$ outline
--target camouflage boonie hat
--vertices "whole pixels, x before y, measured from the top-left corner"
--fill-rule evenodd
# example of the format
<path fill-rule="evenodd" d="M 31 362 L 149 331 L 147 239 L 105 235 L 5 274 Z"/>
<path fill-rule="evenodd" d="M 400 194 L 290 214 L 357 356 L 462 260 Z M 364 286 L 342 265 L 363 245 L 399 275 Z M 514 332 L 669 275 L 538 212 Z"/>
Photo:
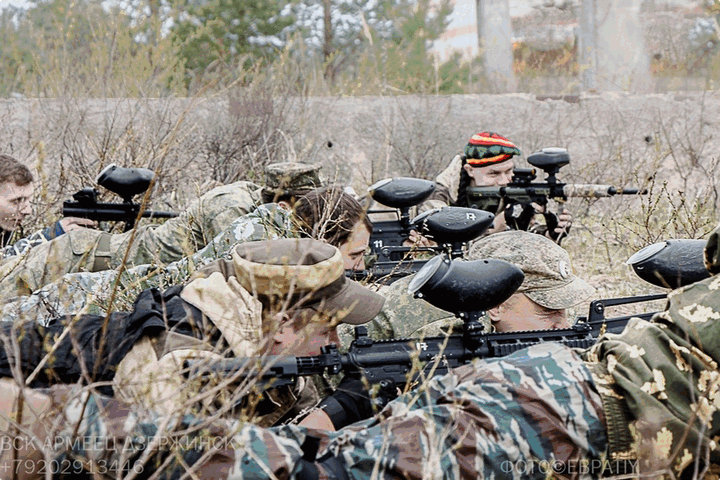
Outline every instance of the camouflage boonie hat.
<path fill-rule="evenodd" d="M 324 242 L 307 238 L 301 239 L 286 238 L 263 241 L 249 242 L 240 245 L 233 250 L 232 255 L 236 278 L 242 287 L 255 295 L 276 300 L 289 299 L 288 305 L 294 308 L 308 308 L 334 317 L 341 322 L 356 325 L 368 322 L 380 312 L 385 300 L 383 296 L 346 277 L 341 253 L 336 247 Z"/>
<path fill-rule="evenodd" d="M 293 162 L 278 163 L 270 164 L 265 167 L 266 181 L 262 192 L 270 196 L 295 195 L 301 195 L 310 191 L 323 185 L 319 175 L 320 166 L 313 164 L 308 164 Z"/>
<path fill-rule="evenodd" d="M 549 309 L 565 309 L 587 300 L 596 290 L 573 273 L 569 256 L 566 250 L 544 236 L 520 230 L 512 230 L 490 235 L 479 240 L 470 248 L 467 259 L 474 260 L 488 258 L 504 260 L 519 266 L 525 275 L 524 281 L 516 292 L 523 293 L 537 304 Z"/>

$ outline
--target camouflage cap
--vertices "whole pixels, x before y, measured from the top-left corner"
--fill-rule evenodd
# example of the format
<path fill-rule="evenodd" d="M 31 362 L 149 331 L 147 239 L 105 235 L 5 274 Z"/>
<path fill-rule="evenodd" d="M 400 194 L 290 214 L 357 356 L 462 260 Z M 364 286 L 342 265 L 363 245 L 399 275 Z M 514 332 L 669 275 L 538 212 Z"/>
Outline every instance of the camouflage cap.
<path fill-rule="evenodd" d="M 366 323 L 379 313 L 385 300 L 383 296 L 346 277 L 341 253 L 336 247 L 321 241 L 310 239 L 283 238 L 279 239 L 244 243 L 233 250 L 232 256 L 236 277 L 241 286 L 256 296 L 277 300 L 290 299 L 289 304 L 294 308 L 309 308 L 333 317 L 339 321 L 354 325 Z"/>
<path fill-rule="evenodd" d="M 488 258 L 501 259 L 519 266 L 525 275 L 524 281 L 516 292 L 523 293 L 537 304 L 550 309 L 565 309 L 584 301 L 592 295 L 595 289 L 573 273 L 569 256 L 566 250 L 544 236 L 520 230 L 513 230 L 490 235 L 479 240 L 473 244 L 468 253 L 468 259 L 473 260 Z"/>
<path fill-rule="evenodd" d="M 311 190 L 322 186 L 322 182 L 319 175 L 320 166 L 313 164 L 309 164 L 294 162 L 284 162 L 280 163 L 269 164 L 265 167 L 266 181 L 263 190 L 265 194 L 274 196 L 287 195 L 297 195 L 306 193 Z"/>

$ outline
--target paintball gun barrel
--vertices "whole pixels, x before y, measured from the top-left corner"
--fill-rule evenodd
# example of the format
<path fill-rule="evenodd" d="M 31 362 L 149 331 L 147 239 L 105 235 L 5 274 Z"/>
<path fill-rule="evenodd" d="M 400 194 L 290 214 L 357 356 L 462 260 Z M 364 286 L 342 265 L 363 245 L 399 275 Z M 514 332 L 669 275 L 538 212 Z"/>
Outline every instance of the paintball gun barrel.
<path fill-rule="evenodd" d="M 99 193 L 96 188 L 88 187 L 84 188 L 77 192 L 73 196 L 74 201 L 64 201 L 62 215 L 92 219 L 98 221 L 125 222 L 125 232 L 133 228 L 138 217 L 147 218 L 170 218 L 178 216 L 176 212 L 157 211 L 141 210 L 141 205 L 132 202 L 132 198 L 136 195 L 145 192 L 151 184 L 155 176 L 154 171 L 143 168 L 131 168 L 121 167 L 111 164 L 100 172 L 96 180 L 97 184 L 118 195 L 123 199 L 123 203 L 102 203 L 97 201 Z"/>

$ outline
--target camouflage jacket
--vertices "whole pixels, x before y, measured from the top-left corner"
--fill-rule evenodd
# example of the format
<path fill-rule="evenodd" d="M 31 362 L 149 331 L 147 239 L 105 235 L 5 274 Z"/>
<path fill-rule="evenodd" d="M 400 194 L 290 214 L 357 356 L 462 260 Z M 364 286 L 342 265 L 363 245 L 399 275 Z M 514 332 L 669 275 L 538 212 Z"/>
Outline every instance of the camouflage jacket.
<path fill-rule="evenodd" d="M 579 352 L 554 344 L 540 344 L 502 358 L 479 360 L 453 371 L 397 398 L 374 417 L 329 434 L 291 426 L 264 429 L 238 421 L 219 422 L 183 414 L 163 418 L 94 396 L 83 398 L 86 411 L 60 400 L 51 422 L 33 422 L 32 433 L 37 439 L 60 438 L 67 440 L 53 443 L 53 459 L 78 459 L 80 469 L 117 460 L 128 469 L 161 469 L 170 476 L 192 469 L 199 478 L 310 478 L 320 469 L 334 478 L 599 478 L 608 466 L 627 461 L 636 472 L 650 478 L 717 478 L 718 466 L 720 355 L 720 275 L 670 293 L 668 308 L 649 321 L 632 319 L 623 333 L 604 335 L 593 348 Z M 101 433 L 98 449 L 80 449 L 72 440 Z M 164 449 L 124 450 L 116 445 L 135 445 L 169 445 Z M 18 451 L 2 452 L 5 465 L 18 455 Z M 57 393 L 53 391 L 44 400 L 49 403 Z M 31 457 L 33 448 L 19 453 Z M 59 430 L 47 431 L 54 424 Z"/>
<path fill-rule="evenodd" d="M 44 401 L 47 422 L 33 422 L 29 432 L 40 445 L 51 444 L 56 461 L 66 460 L 75 473 L 114 466 L 111 474 L 163 472 L 163 478 L 178 478 L 187 472 L 195 478 L 214 479 L 315 478 L 320 468 L 330 478 L 365 479 L 427 478 L 436 479 L 484 478 L 509 479 L 582 478 L 594 478 L 604 462 L 606 442 L 600 398 L 593 388 L 589 372 L 572 349 L 545 343 L 503 358 L 477 362 L 430 381 L 424 390 L 410 392 L 389 403 L 377 416 L 335 432 L 322 432 L 289 425 L 267 429 L 240 421 L 201 418 L 181 411 L 164 417 L 86 392 L 79 394 L 67 387 L 52 388 L 40 400 Z M 41 454 L 31 446 L 22 452 L 2 451 L 0 468 L 13 464 L 19 478 L 29 478 Z M 15 438 L 14 443 L 28 445 L 21 439 Z"/>
<path fill-rule="evenodd" d="M 671 292 L 667 310 L 656 315 L 651 323 L 633 318 L 621 334 L 607 334 L 584 355 L 605 404 L 611 405 L 618 400 L 627 408 L 616 412 L 615 418 L 608 418 L 611 436 L 619 440 L 614 453 L 617 458 L 638 458 L 641 473 L 654 472 L 656 477 L 677 478 L 701 478 L 690 475 L 696 466 L 699 472 L 711 465 L 720 466 L 720 454 L 717 443 L 720 433 L 720 372 L 717 365 L 720 360 L 720 275 Z M 622 426 L 627 424 L 629 428 L 625 432 Z"/>
<path fill-rule="evenodd" d="M 18 240 L 11 244 L 0 247 L 0 261 L 4 260 L 10 257 L 24 254 L 34 247 L 42 244 L 65 233 L 59 221 L 51 226 L 33 233 L 32 234 Z M 0 234 L 4 233 L 0 228 Z M 10 237 L 12 241 L 12 234 Z"/>
<path fill-rule="evenodd" d="M 153 287 L 164 289 L 172 285 L 183 284 L 196 269 L 226 255 L 234 245 L 242 242 L 290 236 L 294 230 L 290 213 L 275 204 L 266 204 L 258 207 L 251 213 L 237 218 L 222 232 L 203 248 L 191 256 L 162 267 L 152 264 L 139 265 L 131 268 L 66 274 L 59 280 L 43 287 L 30 295 L 18 298 L 3 304 L 0 310 L 0 320 L 14 322 L 34 319 L 40 323 L 65 314 L 83 313 L 103 314 L 109 311 L 129 309 L 139 293 L 146 288 Z"/>
<path fill-rule="evenodd" d="M 68 273 L 87 271 L 91 272 L 116 268 L 124 263 L 126 267 L 149 264 L 165 265 L 178 260 L 197 251 L 222 232 L 237 218 L 250 212 L 260 203 L 261 187 L 253 183 L 241 181 L 214 189 L 204 194 L 177 217 L 169 219 L 160 225 L 147 225 L 119 234 L 109 234 L 93 229 L 77 229 L 34 248 L 20 255 L 7 258 L 0 265 L 0 302 L 24 295 L 28 295 Z"/>

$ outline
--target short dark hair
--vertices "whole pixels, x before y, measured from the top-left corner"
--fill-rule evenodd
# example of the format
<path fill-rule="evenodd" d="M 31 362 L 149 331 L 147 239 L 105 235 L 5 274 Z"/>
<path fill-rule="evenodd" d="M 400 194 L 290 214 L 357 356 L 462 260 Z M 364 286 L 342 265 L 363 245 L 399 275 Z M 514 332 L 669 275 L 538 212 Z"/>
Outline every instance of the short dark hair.
<path fill-rule="evenodd" d="M 332 245 L 338 247 L 347 241 L 357 223 L 361 221 L 371 234 L 373 227 L 362 205 L 353 197 L 345 192 L 341 186 L 328 186 L 312 190 L 298 199 L 294 206 L 294 212 L 299 221 L 300 236 L 323 240 Z"/>
<path fill-rule="evenodd" d="M 19 186 L 25 186 L 31 183 L 34 179 L 32 173 L 28 168 L 13 157 L 5 154 L 0 154 L 0 184 L 12 182 Z"/>

